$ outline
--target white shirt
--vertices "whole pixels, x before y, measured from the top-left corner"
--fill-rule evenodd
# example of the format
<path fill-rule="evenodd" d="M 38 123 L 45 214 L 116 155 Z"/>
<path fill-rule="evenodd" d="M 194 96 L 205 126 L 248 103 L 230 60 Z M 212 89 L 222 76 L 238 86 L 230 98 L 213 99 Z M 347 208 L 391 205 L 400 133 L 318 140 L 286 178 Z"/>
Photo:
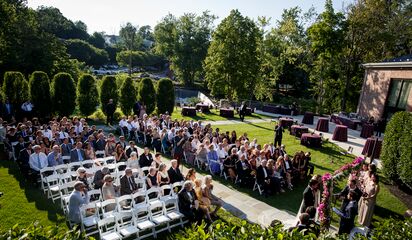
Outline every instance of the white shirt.
<path fill-rule="evenodd" d="M 119 126 L 122 127 L 127 127 L 127 121 L 125 119 L 121 119 L 119 122 Z"/>
<path fill-rule="evenodd" d="M 46 129 L 42 131 L 44 136 L 45 137 L 46 137 L 50 140 L 52 140 L 53 137 L 52 132 L 50 129 Z"/>
<path fill-rule="evenodd" d="M 21 108 L 22 110 L 27 112 L 31 112 L 33 108 L 33 104 L 29 102 L 26 102 L 22 104 Z"/>
<path fill-rule="evenodd" d="M 69 138 L 69 134 L 67 132 L 61 131 L 60 130 L 59 137 L 60 139 Z"/>
<path fill-rule="evenodd" d="M 48 166 L 48 163 L 47 156 L 45 153 L 41 152 L 39 154 L 35 153 L 31 154 L 29 160 L 29 164 L 32 169 L 36 171 L 39 171 L 44 168 Z"/>
<path fill-rule="evenodd" d="M 217 152 L 219 159 L 222 159 L 227 157 L 228 153 L 222 148 L 223 149 L 218 148 L 217 151 Z"/>
<path fill-rule="evenodd" d="M 81 122 L 79 122 L 78 126 L 77 124 L 73 127 L 75 127 L 75 131 L 77 135 L 81 133 L 83 130 L 83 126 Z"/>
<path fill-rule="evenodd" d="M 243 153 L 240 149 L 237 153 L 237 154 L 240 160 L 241 158 L 241 156 L 244 155 L 247 160 L 247 154 L 246 149 Z"/>
<path fill-rule="evenodd" d="M 169 141 L 173 141 L 173 140 L 175 136 L 175 134 L 171 131 L 169 131 L 168 134 L 168 139 Z"/>

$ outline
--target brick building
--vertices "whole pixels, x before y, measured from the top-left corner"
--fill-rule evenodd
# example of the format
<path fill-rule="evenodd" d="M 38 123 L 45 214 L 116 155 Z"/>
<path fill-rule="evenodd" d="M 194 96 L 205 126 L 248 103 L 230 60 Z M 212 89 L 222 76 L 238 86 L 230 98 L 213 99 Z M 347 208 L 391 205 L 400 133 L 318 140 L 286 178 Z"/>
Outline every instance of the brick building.
<path fill-rule="evenodd" d="M 379 63 L 369 63 L 363 64 L 365 71 L 364 80 L 361 93 L 358 104 L 357 111 L 358 115 L 365 117 L 373 116 L 376 120 L 382 117 L 389 120 L 394 113 L 400 111 L 412 111 L 412 55 L 408 55 Z"/>

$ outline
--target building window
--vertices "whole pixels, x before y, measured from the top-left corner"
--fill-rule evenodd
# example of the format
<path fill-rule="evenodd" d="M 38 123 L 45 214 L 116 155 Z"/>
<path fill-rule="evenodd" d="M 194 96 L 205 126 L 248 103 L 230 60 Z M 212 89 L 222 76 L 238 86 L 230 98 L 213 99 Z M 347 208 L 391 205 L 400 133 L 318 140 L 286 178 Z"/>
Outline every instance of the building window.
<path fill-rule="evenodd" d="M 385 115 L 389 120 L 393 114 L 399 111 L 405 111 L 407 107 L 408 100 L 412 87 L 412 79 L 392 79 L 390 85 L 389 92 L 386 103 L 385 110 Z"/>

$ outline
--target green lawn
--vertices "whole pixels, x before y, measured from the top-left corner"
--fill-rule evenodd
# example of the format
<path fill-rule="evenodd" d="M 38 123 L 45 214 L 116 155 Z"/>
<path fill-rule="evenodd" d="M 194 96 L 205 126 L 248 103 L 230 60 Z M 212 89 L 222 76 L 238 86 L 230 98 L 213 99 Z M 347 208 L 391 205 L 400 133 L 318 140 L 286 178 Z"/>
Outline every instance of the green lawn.
<path fill-rule="evenodd" d="M 219 115 L 219 110 L 213 109 L 212 108 L 210 113 L 197 113 L 197 116 L 193 117 L 187 116 L 182 116 L 181 113 L 181 108 L 177 106 L 171 116 L 172 119 L 179 119 L 192 120 L 213 121 L 235 120 L 240 120 L 238 113 L 237 115 L 235 110 L 235 113 L 234 118 L 226 118 Z M 269 118 L 269 117 L 262 115 L 254 113 L 253 112 L 252 116 L 246 116 L 245 119 L 265 119 Z"/>

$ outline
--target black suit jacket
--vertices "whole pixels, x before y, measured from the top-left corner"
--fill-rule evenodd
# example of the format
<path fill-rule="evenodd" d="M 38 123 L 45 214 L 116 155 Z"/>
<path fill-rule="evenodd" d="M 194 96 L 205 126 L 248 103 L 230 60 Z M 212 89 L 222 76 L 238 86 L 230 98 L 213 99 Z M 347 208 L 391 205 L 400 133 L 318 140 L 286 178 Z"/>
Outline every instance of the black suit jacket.
<path fill-rule="evenodd" d="M 63 143 L 60 145 L 61 149 L 61 155 L 64 156 L 70 156 L 72 148 L 72 145 L 70 143 L 66 144 Z"/>
<path fill-rule="evenodd" d="M 182 189 L 179 193 L 178 195 L 178 199 L 179 209 L 180 210 L 183 212 L 188 212 L 192 210 L 191 205 L 194 205 L 196 198 L 197 200 L 196 195 L 193 190 L 188 193 L 192 196 L 190 200 L 190 198 L 186 189 Z"/>
<path fill-rule="evenodd" d="M 177 167 L 175 171 L 171 166 L 168 171 L 168 175 L 170 180 L 170 184 L 174 184 L 172 183 L 183 181 L 183 176 L 178 168 Z"/>
<path fill-rule="evenodd" d="M 71 149 L 70 156 L 70 161 L 73 162 L 78 162 L 79 160 L 77 150 L 75 147 L 72 151 Z M 83 160 L 87 160 L 85 155 L 85 151 L 82 149 L 80 149 L 80 152 L 82 156 Z"/>
<path fill-rule="evenodd" d="M 261 164 L 257 169 L 256 178 L 259 185 L 265 184 L 264 183 L 264 181 L 269 178 L 269 173 L 266 167 L 265 167 L 267 175 L 265 179 L 265 177 L 263 167 Z"/>
<path fill-rule="evenodd" d="M 146 156 L 144 153 L 140 155 L 139 160 L 139 165 L 141 168 L 144 167 L 150 167 L 153 161 L 152 153 L 151 155 L 150 153 Z"/>
<path fill-rule="evenodd" d="M 133 147 L 130 147 L 126 149 L 126 155 L 129 159 L 130 157 L 130 155 L 133 151 L 136 152 L 137 155 L 138 151 L 137 147 L 131 148 Z"/>
<path fill-rule="evenodd" d="M 346 206 L 349 202 L 349 198 L 348 200 L 347 196 L 350 190 L 349 186 L 348 185 L 338 194 L 342 197 L 344 197 L 344 201 L 343 199 L 341 209 L 343 212 Z M 362 195 L 362 192 L 357 186 L 354 190 L 357 194 L 355 201 L 359 201 Z"/>
<path fill-rule="evenodd" d="M 25 167 L 29 167 L 27 168 L 31 167 L 29 165 L 30 154 L 27 151 L 26 149 L 21 149 L 17 157 L 17 162 L 18 162 L 20 166 Z"/>
<path fill-rule="evenodd" d="M 308 206 L 314 206 L 315 198 L 315 197 L 312 190 L 309 186 L 307 186 L 303 193 L 303 203 L 302 212 L 305 212 Z"/>
<path fill-rule="evenodd" d="M 98 139 L 96 142 L 95 146 L 95 150 L 98 151 L 104 151 L 105 149 L 106 141 L 104 140 Z"/>
<path fill-rule="evenodd" d="M 16 152 L 14 152 L 16 159 L 18 158 L 21 150 L 25 149 L 24 143 L 16 143 L 18 144 L 14 146 L 14 151 Z"/>
<path fill-rule="evenodd" d="M 132 194 L 136 189 L 137 191 L 138 187 L 135 181 L 133 176 L 130 177 L 130 178 L 132 182 L 132 186 L 129 185 L 131 185 L 129 181 L 127 176 L 125 174 L 120 180 L 120 192 L 123 197 L 123 195 Z"/>
<path fill-rule="evenodd" d="M 353 227 L 354 227 L 354 222 L 356 214 L 357 216 L 358 206 L 357 201 L 350 201 L 346 206 L 342 212 L 343 215 L 341 217 L 339 232 L 339 234 L 345 233 L 349 234 Z"/>

